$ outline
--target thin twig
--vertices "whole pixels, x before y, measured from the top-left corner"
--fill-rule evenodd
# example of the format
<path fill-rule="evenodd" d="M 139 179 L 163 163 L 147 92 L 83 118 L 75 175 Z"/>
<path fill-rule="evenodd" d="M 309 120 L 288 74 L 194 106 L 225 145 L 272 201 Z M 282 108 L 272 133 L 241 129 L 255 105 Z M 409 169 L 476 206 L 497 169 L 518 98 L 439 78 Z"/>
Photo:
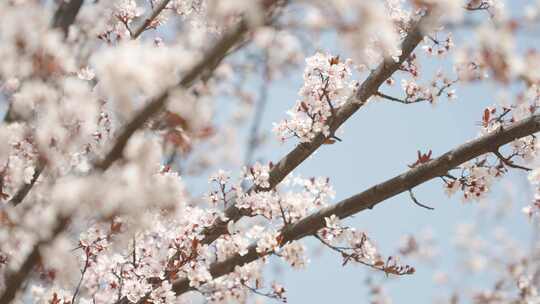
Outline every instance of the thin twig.
<path fill-rule="evenodd" d="M 356 252 L 357 249 L 361 249 L 364 243 L 363 241 L 359 247 L 360 248 L 345 247 L 341 247 L 332 245 L 318 235 L 318 234 L 314 234 L 314 237 L 319 240 L 322 244 L 331 249 L 341 254 L 344 259 L 343 266 L 344 266 L 351 260 L 363 265 L 371 268 L 375 270 L 385 272 L 386 275 L 392 274 L 400 276 L 413 274 L 415 272 L 414 268 L 407 265 L 403 266 L 393 265 L 389 265 L 390 257 L 387 261 L 387 263 L 375 261 L 372 263 L 364 261 L 365 257 L 361 252 L 360 254 Z M 364 233 L 363 240 L 367 240 L 367 238 Z M 351 253 L 346 251 L 353 251 Z"/>
<path fill-rule="evenodd" d="M 189 88 L 194 81 L 205 71 L 212 66 L 213 62 L 218 59 L 240 40 L 243 35 L 248 29 L 246 21 L 241 21 L 232 31 L 224 36 L 214 47 L 209 50 L 205 56 L 184 75 L 178 85 L 170 87 L 163 92 L 158 96 L 152 100 L 127 123 L 118 136 L 112 149 L 107 153 L 105 157 L 94 164 L 94 168 L 105 170 L 109 168 L 114 162 L 122 157 L 123 151 L 128 141 L 135 132 L 144 125 L 148 119 L 163 109 L 169 96 L 170 92 L 178 87 L 185 88 Z"/>
<path fill-rule="evenodd" d="M 413 192 L 412 189 L 408 189 L 410 190 L 408 191 L 411 199 L 415 204 L 423 208 L 430 210 L 434 210 L 434 208 L 421 203 L 418 201 Z"/>
<path fill-rule="evenodd" d="M 84 279 L 85 274 L 90 264 L 90 253 L 88 252 L 86 252 L 86 257 L 84 266 L 82 270 L 81 271 L 81 277 L 74 292 L 72 297 L 71 304 L 76 304 L 76 299 L 78 294 L 79 294 L 82 283 Z"/>
<path fill-rule="evenodd" d="M 68 222 L 68 218 L 62 218 L 56 221 L 56 225 L 48 238 L 37 242 L 34 246 L 29 254 L 24 261 L 19 269 L 12 273 L 8 273 L 5 277 L 4 289 L 0 297 L 0 303 L 11 303 L 29 275 L 34 267 L 39 261 L 41 257 L 40 251 L 41 247 L 57 237 L 67 226 Z"/>
<path fill-rule="evenodd" d="M 530 168 L 514 164 L 511 160 L 511 158 L 506 158 L 497 150 L 492 152 L 494 153 L 493 154 L 505 165 L 512 168 L 519 169 L 526 171 L 532 171 L 532 169 Z"/>
<path fill-rule="evenodd" d="M 408 100 L 402 99 L 385 94 L 381 92 L 376 92 L 375 95 L 386 99 L 392 101 L 398 102 L 404 104 L 411 104 L 421 102 L 427 100 L 426 98 L 418 98 L 414 100 Z"/>
<path fill-rule="evenodd" d="M 286 300 L 282 297 L 274 293 L 267 293 L 259 291 L 257 288 L 252 287 L 248 285 L 247 284 L 245 281 L 241 280 L 240 282 L 242 286 L 246 288 L 251 292 L 257 295 L 265 297 L 272 299 L 279 300 L 285 303 L 286 303 Z"/>
<path fill-rule="evenodd" d="M 330 127 L 330 134 L 334 134 L 337 129 L 349 118 L 355 113 L 377 92 L 379 88 L 393 73 L 397 71 L 403 62 L 408 59 L 416 47 L 423 40 L 423 34 L 422 30 L 423 24 L 428 17 L 424 16 L 418 23 L 411 27 L 409 34 L 403 41 L 401 46 L 402 54 L 397 62 L 390 58 L 384 60 L 368 77 L 360 86 L 356 92 L 345 104 L 338 109 L 333 117 Z M 247 192 L 258 191 L 269 191 L 279 184 L 284 178 L 304 161 L 326 142 L 328 138 L 324 134 L 319 133 L 309 142 L 303 142 L 298 145 L 291 151 L 280 159 L 280 161 L 270 170 L 269 187 L 263 188 L 252 186 Z M 201 242 L 205 244 L 211 243 L 219 237 L 227 232 L 227 222 L 217 219 L 215 223 L 204 231 L 204 238 Z M 225 215 L 228 220 L 237 221 L 242 217 L 251 215 L 250 210 L 235 208 L 235 199 L 231 198 L 231 206 L 225 210 Z"/>

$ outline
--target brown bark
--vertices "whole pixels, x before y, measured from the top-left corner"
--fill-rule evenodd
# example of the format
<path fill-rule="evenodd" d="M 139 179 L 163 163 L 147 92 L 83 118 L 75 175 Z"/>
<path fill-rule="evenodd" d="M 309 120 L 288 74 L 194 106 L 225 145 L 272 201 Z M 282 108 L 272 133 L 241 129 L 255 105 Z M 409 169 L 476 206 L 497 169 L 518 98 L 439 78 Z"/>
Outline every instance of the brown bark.
<path fill-rule="evenodd" d="M 494 132 L 476 139 L 451 150 L 439 157 L 424 164 L 418 166 L 342 201 L 332 206 L 327 207 L 281 230 L 281 234 L 285 243 L 301 239 L 312 234 L 325 227 L 325 217 L 335 215 L 342 219 L 358 213 L 367 209 L 371 209 L 376 205 L 390 198 L 415 187 L 434 178 L 445 175 L 450 170 L 466 162 L 484 154 L 496 151 L 502 146 L 520 138 L 528 136 L 540 131 L 540 113 L 528 119 L 515 123 L 511 126 Z M 272 253 L 260 254 L 256 252 L 256 244 L 249 246 L 249 252 L 245 256 L 236 255 L 222 262 L 213 264 L 210 268 L 211 275 L 215 278 L 231 273 L 235 267 L 249 263 Z M 190 290 L 189 280 L 183 279 L 175 281 L 172 289 L 178 294 L 182 294 Z"/>

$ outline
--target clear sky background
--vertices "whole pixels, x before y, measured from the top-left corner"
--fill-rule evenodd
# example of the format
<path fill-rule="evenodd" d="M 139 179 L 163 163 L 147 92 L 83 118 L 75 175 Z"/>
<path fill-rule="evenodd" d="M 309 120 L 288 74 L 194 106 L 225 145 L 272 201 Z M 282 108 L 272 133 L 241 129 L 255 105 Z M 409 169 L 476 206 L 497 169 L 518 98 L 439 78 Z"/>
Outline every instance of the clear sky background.
<path fill-rule="evenodd" d="M 474 85 L 456 86 L 458 98 L 454 101 L 441 100 L 437 105 L 423 104 L 404 105 L 387 101 L 372 102 L 358 111 L 343 127 L 342 142 L 323 147 L 293 172 L 305 176 L 328 176 L 337 193 L 335 202 L 360 192 L 407 170 L 407 165 L 416 161 L 416 150 L 426 151 L 432 149 L 435 157 L 477 136 L 483 108 L 497 103 L 496 96 L 507 89 L 494 84 L 480 86 Z M 414 189 L 418 200 L 436 208 L 432 211 L 418 207 L 412 203 L 407 193 L 401 194 L 382 203 L 372 210 L 365 211 L 344 223 L 367 232 L 385 255 L 395 255 L 401 237 L 407 234 L 420 235 L 428 229 L 432 232 L 437 242 L 439 252 L 435 259 L 437 268 L 449 272 L 451 278 L 458 279 L 458 286 L 490 286 L 495 279 L 491 274 L 469 275 L 456 268 L 461 258 L 453 243 L 457 225 L 461 223 L 476 223 L 484 238 L 493 238 L 493 212 L 487 213 L 486 208 L 477 203 L 462 204 L 459 193 L 450 198 L 446 197 L 441 180 L 434 180 Z M 341 266 L 341 257 L 336 253 L 322 249 L 315 241 L 309 240 L 309 252 L 324 252 L 313 256 L 306 270 L 289 270 L 281 264 L 272 262 L 268 272 L 287 288 L 289 303 L 369 303 L 368 292 L 363 281 L 370 275 L 378 281 L 385 281 L 386 289 L 396 303 L 430 303 L 438 296 L 447 295 L 451 289 L 439 287 L 433 280 L 433 265 L 407 260 L 418 270 L 414 275 L 387 279 L 380 273 L 375 273 L 361 266 L 353 265 Z M 520 209 L 529 203 L 532 196 L 525 172 L 515 172 L 496 183 L 493 192 L 485 203 L 502 208 L 508 215 L 497 223 L 527 248 L 530 242 L 532 227 L 525 219 Z M 289 77 L 275 83 L 270 90 L 269 103 L 260 129 L 269 133 L 273 123 L 285 117 L 285 111 L 293 105 L 302 82 L 302 67 L 296 72 L 289 73 Z M 257 152 L 257 159 L 277 161 L 295 145 L 295 139 L 283 145 L 271 139 L 269 144 Z M 441 60 L 422 60 L 423 77 L 424 83 L 430 80 L 435 70 L 441 66 Z M 532 1 L 506 1 L 513 15 L 522 16 L 524 5 Z M 519 38 L 520 50 L 525 46 L 538 45 L 538 38 L 533 33 Z M 328 44 L 320 46 L 323 51 L 336 51 L 342 55 L 347 53 L 329 37 Z M 468 30 L 455 34 L 456 46 L 473 37 Z M 399 81 L 393 90 L 383 89 L 395 96 L 403 96 Z M 443 66 L 447 71 L 450 67 L 446 62 Z"/>

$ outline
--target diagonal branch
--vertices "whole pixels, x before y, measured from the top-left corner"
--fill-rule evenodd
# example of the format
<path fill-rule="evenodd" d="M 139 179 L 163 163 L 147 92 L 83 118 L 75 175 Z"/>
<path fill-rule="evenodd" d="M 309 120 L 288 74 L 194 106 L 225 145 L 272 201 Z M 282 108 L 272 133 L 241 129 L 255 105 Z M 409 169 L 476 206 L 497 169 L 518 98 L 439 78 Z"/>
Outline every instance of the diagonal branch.
<path fill-rule="evenodd" d="M 51 27 L 56 28 L 61 28 L 65 36 L 67 36 L 69 27 L 74 21 L 82 5 L 84 0 L 72 0 L 68 2 L 63 1 L 58 7 L 54 14 Z M 43 160 L 39 159 L 38 158 L 34 174 L 29 184 L 25 184 L 19 188 L 15 194 L 8 203 L 14 206 L 16 206 L 21 203 L 28 194 L 44 169 L 45 168 L 45 164 Z M 3 120 L 6 123 L 15 122 L 19 120 L 13 113 L 12 105 L 10 104 Z"/>
<path fill-rule="evenodd" d="M 131 35 L 132 39 L 137 39 L 152 23 L 166 7 L 169 3 L 172 0 L 163 0 L 153 11 L 152 13 Z"/>
<path fill-rule="evenodd" d="M 28 194 L 45 168 L 44 161 L 40 158 L 38 158 L 34 173 L 31 179 L 30 183 L 26 183 L 19 188 L 15 194 L 7 203 L 13 206 L 16 206 L 23 202 L 24 199 Z"/>
<path fill-rule="evenodd" d="M 216 61 L 220 61 L 223 57 L 241 38 L 248 29 L 246 20 L 241 20 L 229 33 L 225 34 L 207 54 L 184 75 L 179 84 L 180 87 L 188 88 L 202 73 L 217 66 Z M 110 167 L 112 163 L 121 157 L 124 148 L 132 134 L 139 128 L 154 114 L 161 110 L 165 104 L 170 91 L 175 88 L 170 88 L 153 100 L 144 108 L 139 112 L 135 116 L 126 126 L 118 137 L 113 148 L 106 155 L 104 159 L 94 164 L 94 168 L 104 170 Z M 40 256 L 39 251 L 41 246 L 50 242 L 59 234 L 66 229 L 69 216 L 58 220 L 50 238 L 36 243 L 28 257 L 24 261 L 21 268 L 8 276 L 6 279 L 6 288 L 0 296 L 0 303 L 10 303 L 13 299 L 34 266 L 39 262 Z M 270 5 L 275 1 L 271 1 Z"/>
<path fill-rule="evenodd" d="M 532 171 L 532 169 L 530 168 L 518 165 L 515 164 L 511 159 L 511 157 L 507 158 L 502 155 L 498 150 L 494 151 L 493 150 L 493 154 L 505 165 L 512 168 L 519 169 L 526 171 Z"/>
<path fill-rule="evenodd" d="M 0 303 L 5 304 L 11 303 L 27 278 L 30 274 L 35 265 L 37 265 L 41 259 L 40 251 L 42 246 L 49 243 L 57 237 L 67 227 L 68 219 L 64 217 L 58 220 L 50 236 L 46 239 L 39 241 L 33 246 L 32 250 L 26 258 L 21 267 L 13 273 L 8 273 L 5 277 L 5 286 L 3 291 L 0 295 Z"/>
<path fill-rule="evenodd" d="M 314 234 L 319 230 L 325 227 L 325 218 L 335 215 L 341 219 L 349 217 L 367 209 L 371 209 L 376 205 L 390 198 L 437 177 L 446 175 L 448 171 L 466 162 L 484 154 L 490 153 L 500 147 L 517 139 L 528 136 L 540 131 L 540 113 L 529 118 L 513 124 L 505 129 L 501 129 L 471 141 L 456 148 L 429 162 L 420 165 L 388 180 L 374 186 L 360 193 L 350 197 L 332 206 L 327 207 L 293 224 L 286 226 L 281 230 L 282 244 L 301 239 Z M 211 265 L 210 272 L 214 279 L 230 273 L 234 271 L 235 267 L 246 264 L 273 253 L 269 252 L 261 254 L 256 251 L 256 244 L 252 244 L 248 249 L 248 254 L 241 256 L 237 254 L 227 260 Z M 177 295 L 191 290 L 188 279 L 181 279 L 174 282 L 173 289 Z"/>
<path fill-rule="evenodd" d="M 248 26 L 245 20 L 242 20 L 228 33 L 224 35 L 216 45 L 207 52 L 208 53 L 184 75 L 178 85 L 169 88 L 148 103 L 144 108 L 140 110 L 128 124 L 121 131 L 113 147 L 102 160 L 97 161 L 94 165 L 95 168 L 105 170 L 111 166 L 113 162 L 121 158 L 124 149 L 130 137 L 151 117 L 163 109 L 171 91 L 178 87 L 185 88 L 189 88 L 194 81 L 204 72 L 209 68 L 215 69 L 214 62 L 219 59 L 241 39 L 244 33 L 248 31 Z"/>
<path fill-rule="evenodd" d="M 418 44 L 422 41 L 423 37 L 422 29 L 429 16 L 424 16 L 421 20 L 412 26 L 409 33 L 402 43 L 402 53 L 397 62 L 389 58 L 385 59 L 368 77 L 362 84 L 355 94 L 348 100 L 346 104 L 337 110 L 330 126 L 330 134 L 334 134 L 337 129 L 372 97 L 378 92 L 378 88 L 392 75 L 411 54 Z M 318 149 L 325 142 L 326 138 L 321 132 L 312 141 L 299 144 L 290 152 L 286 155 L 271 169 L 270 173 L 269 182 L 270 186 L 265 189 L 253 187 L 248 191 L 267 191 L 275 187 L 291 172 Z M 218 219 L 215 224 L 204 232 L 204 238 L 201 243 L 208 244 L 227 232 L 226 226 L 227 222 L 220 219 Z M 232 203 L 230 207 L 226 209 L 225 214 L 228 222 L 230 220 L 236 221 L 243 216 L 247 216 L 250 214 L 235 207 L 235 199 L 231 198 Z"/>
<path fill-rule="evenodd" d="M 21 268 L 6 277 L 6 288 L 0 296 L 0 303 L 10 303 L 14 298 L 35 265 L 39 262 L 40 258 L 39 249 L 45 244 L 49 243 L 67 228 L 69 217 L 68 215 L 57 220 L 51 236 L 46 240 L 39 241 L 34 246 L 31 252 L 22 264 Z M 105 170 L 111 166 L 113 162 L 120 158 L 123 150 L 127 142 L 133 133 L 145 123 L 148 118 L 162 109 L 169 94 L 170 88 L 153 100 L 144 108 L 136 114 L 132 121 L 129 122 L 123 130 L 115 143 L 114 147 L 106 155 L 104 159 L 94 164 L 93 168 L 98 169 Z M 248 29 L 247 22 L 243 19 L 228 33 L 224 35 L 210 51 L 184 75 L 179 84 L 180 87 L 188 88 L 208 67 L 215 67 L 215 61 L 220 59 L 243 35 Z"/>
<path fill-rule="evenodd" d="M 76 17 L 82 5 L 84 0 L 72 0 L 70 1 L 62 1 L 55 13 L 53 18 L 52 25 L 53 28 L 60 28 L 63 32 L 65 37 L 67 37 L 70 25 L 74 23 Z"/>
<path fill-rule="evenodd" d="M 244 35 L 249 29 L 248 21 L 243 18 L 212 47 L 201 60 L 196 63 L 182 78 L 178 84 L 167 89 L 148 103 L 144 108 L 140 110 L 128 124 L 121 131 L 113 147 L 102 160 L 98 160 L 94 165 L 94 168 L 105 170 L 111 166 L 113 162 L 121 158 L 124 149 L 130 137 L 152 116 L 162 110 L 165 105 L 171 91 L 177 88 L 189 88 L 193 82 L 200 78 L 203 74 L 207 74 L 215 69 L 227 53 L 238 43 L 239 43 Z M 264 9 L 271 12 L 271 8 L 281 2 L 286 2 L 288 1 L 270 0 L 264 1 Z"/>

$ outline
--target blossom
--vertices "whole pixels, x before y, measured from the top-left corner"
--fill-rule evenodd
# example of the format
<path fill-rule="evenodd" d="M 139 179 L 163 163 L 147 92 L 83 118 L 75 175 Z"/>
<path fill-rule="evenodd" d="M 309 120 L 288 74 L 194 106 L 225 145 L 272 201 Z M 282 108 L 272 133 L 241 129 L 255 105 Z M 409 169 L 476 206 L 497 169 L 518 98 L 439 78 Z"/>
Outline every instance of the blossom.
<path fill-rule="evenodd" d="M 100 93 L 111 100 L 110 104 L 117 115 L 125 117 L 136 109 L 133 100 L 141 95 L 148 97 L 152 97 L 169 86 L 174 85 L 178 80 L 177 72 L 190 64 L 184 58 L 192 56 L 181 47 L 155 47 L 152 43 L 124 42 L 116 48 L 108 48 L 94 54 L 90 60 L 95 70 L 96 77 L 100 79 L 98 86 Z"/>
<path fill-rule="evenodd" d="M 533 207 L 529 205 L 530 206 L 526 206 L 521 209 L 521 212 L 525 214 L 528 218 L 531 218 L 532 216 L 535 212 Z"/>
<path fill-rule="evenodd" d="M 293 267 L 296 268 L 305 268 L 308 261 L 305 255 L 306 255 L 304 246 L 299 242 L 292 242 L 287 244 L 281 248 L 279 255 Z"/>
<path fill-rule="evenodd" d="M 95 75 L 94 71 L 89 67 L 83 67 L 78 73 L 77 71 L 77 75 L 80 79 L 89 81 L 94 79 Z"/>
<path fill-rule="evenodd" d="M 256 249 L 258 253 L 264 253 L 269 252 L 276 251 L 279 245 L 277 239 L 278 236 L 276 232 L 267 231 L 262 234 L 261 238 L 257 241 L 257 247 Z"/>
<path fill-rule="evenodd" d="M 197 288 L 198 287 L 203 283 L 210 281 L 212 277 L 210 273 L 206 267 L 202 265 L 196 264 L 195 266 L 194 264 L 192 271 L 188 271 L 188 277 L 190 282 L 190 286 Z"/>
<path fill-rule="evenodd" d="M 130 24 L 133 19 L 142 15 L 142 10 L 141 8 L 137 6 L 137 2 L 133 0 L 121 0 L 116 6 L 117 11 L 116 12 L 116 16 L 124 22 Z"/>
<path fill-rule="evenodd" d="M 299 93 L 300 98 L 296 103 L 295 107 L 286 113 L 291 117 L 274 125 L 274 131 L 282 141 L 292 136 L 298 137 L 303 143 L 312 140 L 317 134 L 321 133 L 325 136 L 330 136 L 330 130 L 329 121 L 336 110 L 344 104 L 353 93 L 356 87 L 356 82 L 351 79 L 352 73 L 351 60 L 341 61 L 339 56 L 333 56 L 329 54 L 318 53 L 306 59 L 306 67 L 304 71 L 304 84 Z"/>
<path fill-rule="evenodd" d="M 169 281 L 165 280 L 160 284 L 162 285 L 155 289 L 151 292 L 150 298 L 157 303 L 161 303 L 165 304 L 174 302 L 176 299 L 176 295 L 172 290 L 172 285 Z"/>
<path fill-rule="evenodd" d="M 326 224 L 326 227 L 333 229 L 339 229 L 340 227 L 340 218 L 333 214 L 329 217 L 325 217 L 324 219 Z"/>
<path fill-rule="evenodd" d="M 216 182 L 220 185 L 225 185 L 230 179 L 230 172 L 226 171 L 220 169 L 218 172 L 213 175 L 210 176 L 209 181 L 211 182 L 215 181 Z"/>
<path fill-rule="evenodd" d="M 268 188 L 270 185 L 269 179 L 270 177 L 270 166 L 268 165 L 262 165 L 261 163 L 257 162 L 255 164 L 248 169 L 244 169 L 245 174 L 247 179 L 248 180 L 252 181 L 256 186 L 263 188 Z"/>

